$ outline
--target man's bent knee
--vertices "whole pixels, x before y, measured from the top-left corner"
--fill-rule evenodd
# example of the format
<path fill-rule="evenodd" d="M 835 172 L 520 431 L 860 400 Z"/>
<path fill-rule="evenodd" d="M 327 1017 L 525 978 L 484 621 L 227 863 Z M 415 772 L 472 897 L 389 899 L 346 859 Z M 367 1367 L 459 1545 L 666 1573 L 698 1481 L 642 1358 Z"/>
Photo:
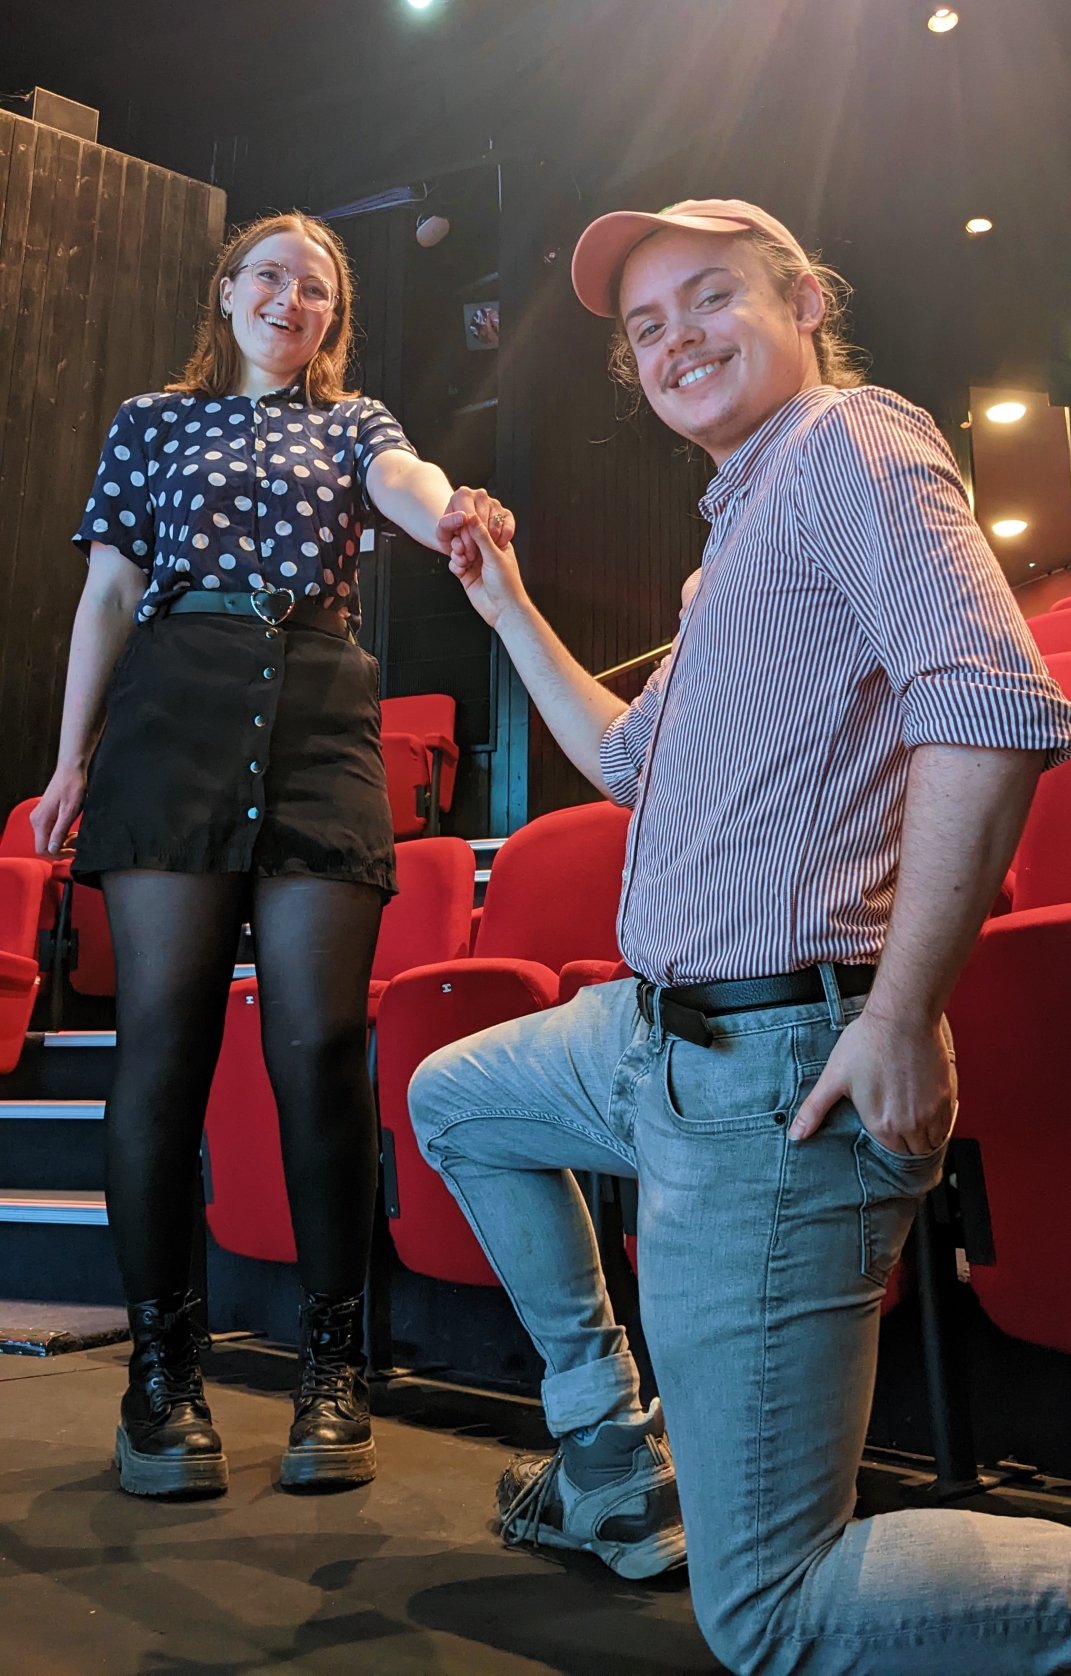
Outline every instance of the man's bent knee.
<path fill-rule="evenodd" d="M 417 1068 L 408 1087 L 408 1106 L 413 1130 L 422 1156 L 434 1167 L 438 1168 L 438 1160 L 430 1145 L 442 1130 L 444 1113 L 452 1104 L 456 1084 L 451 1070 L 460 1056 L 457 1043 L 451 1043 L 431 1054 Z"/>

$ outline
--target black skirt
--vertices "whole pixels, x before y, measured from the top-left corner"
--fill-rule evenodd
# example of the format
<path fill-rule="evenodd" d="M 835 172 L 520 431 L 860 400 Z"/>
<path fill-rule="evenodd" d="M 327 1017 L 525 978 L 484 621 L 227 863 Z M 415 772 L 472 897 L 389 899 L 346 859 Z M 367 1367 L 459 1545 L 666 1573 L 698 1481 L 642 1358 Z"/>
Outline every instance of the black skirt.
<path fill-rule="evenodd" d="M 380 743 L 378 665 L 357 643 L 309 627 L 271 629 L 254 619 L 195 614 L 158 617 L 135 629 L 116 666 L 106 697 L 106 725 L 90 766 L 86 799 L 72 873 L 82 883 L 99 886 L 102 873 L 138 868 L 194 873 L 245 873 L 263 877 L 296 874 L 377 885 L 387 898 L 396 891 L 391 815 Z"/>

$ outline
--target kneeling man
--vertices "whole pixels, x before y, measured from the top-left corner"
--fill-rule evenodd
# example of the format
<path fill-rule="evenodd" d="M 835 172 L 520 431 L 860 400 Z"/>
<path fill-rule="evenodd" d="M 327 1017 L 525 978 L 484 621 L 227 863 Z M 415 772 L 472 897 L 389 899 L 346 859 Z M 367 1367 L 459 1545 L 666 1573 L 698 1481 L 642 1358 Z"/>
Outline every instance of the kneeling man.
<path fill-rule="evenodd" d="M 1071 709 L 1047 673 L 970 510 L 950 453 L 928 414 L 853 375 L 829 309 L 828 278 L 774 218 L 744 202 L 711 200 L 600 218 L 580 238 L 572 273 L 582 303 L 619 323 L 650 404 L 671 429 L 707 450 L 716 473 L 700 506 L 711 526 L 698 588 L 671 654 L 627 709 L 575 663 L 527 598 L 511 549 L 500 552 L 472 516 L 457 515 L 454 567 L 477 611 L 494 626 L 560 745 L 603 794 L 633 808 L 619 925 L 620 946 L 638 978 L 585 991 L 572 1004 L 490 1030 L 436 1052 L 415 1074 L 409 1100 L 419 1143 L 460 1203 L 547 1365 L 543 1396 L 557 1454 L 515 1464 L 499 1489 L 505 1539 L 592 1550 L 625 1577 L 653 1575 L 688 1554 L 695 1610 L 713 1652 L 740 1676 L 1045 1676 L 1071 1668 L 1071 1532 L 1050 1523 L 936 1509 L 852 1520 L 874 1376 L 880 1301 L 920 1200 L 937 1183 L 956 1107 L 955 1072 L 943 1007 L 1011 858 L 1041 768 L 1071 756 Z M 590 1222 L 572 1170 L 638 1177 L 640 1303 L 674 1456 L 657 1406 L 641 1411 L 635 1365 L 608 1303 Z"/>

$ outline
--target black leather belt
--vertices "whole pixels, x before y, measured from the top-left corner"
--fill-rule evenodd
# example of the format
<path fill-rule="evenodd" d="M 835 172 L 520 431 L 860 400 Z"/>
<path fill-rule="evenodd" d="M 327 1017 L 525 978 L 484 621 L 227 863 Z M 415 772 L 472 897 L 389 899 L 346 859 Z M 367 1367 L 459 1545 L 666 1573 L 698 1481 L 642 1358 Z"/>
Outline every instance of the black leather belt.
<path fill-rule="evenodd" d="M 262 622 L 271 627 L 314 629 L 344 639 L 355 639 L 348 620 L 337 612 L 325 610 L 315 599 L 296 600 L 290 590 L 262 590 L 254 594 L 191 589 L 175 599 L 168 607 L 169 614 L 200 612 L 242 617 Z"/>
<path fill-rule="evenodd" d="M 708 984 L 661 989 L 659 1010 L 664 1030 L 702 1047 L 710 1046 L 714 1036 L 706 1020 L 723 1014 L 824 1001 L 826 995 L 818 965 L 794 972 L 755 979 L 729 980 Z M 874 965 L 833 965 L 832 970 L 842 998 L 862 996 L 870 991 L 877 969 Z M 657 986 L 638 975 L 637 997 L 640 1011 L 649 1024 L 654 1022 L 653 999 Z"/>

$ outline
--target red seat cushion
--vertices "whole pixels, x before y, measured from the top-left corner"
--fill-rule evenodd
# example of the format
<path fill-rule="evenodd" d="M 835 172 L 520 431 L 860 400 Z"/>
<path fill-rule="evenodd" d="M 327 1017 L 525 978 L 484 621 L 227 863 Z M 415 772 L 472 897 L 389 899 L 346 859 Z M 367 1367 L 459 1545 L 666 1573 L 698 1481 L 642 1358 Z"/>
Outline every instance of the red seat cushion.
<path fill-rule="evenodd" d="M 1028 619 L 1027 626 L 1042 654 L 1047 656 L 1051 653 L 1071 651 L 1071 616 L 1066 612 L 1050 612 Z"/>
<path fill-rule="evenodd" d="M 399 847 L 396 857 L 399 892 L 384 909 L 372 970 L 373 979 L 387 981 L 412 966 L 464 957 L 468 954 L 476 858 L 471 847 L 459 838 L 441 837 Z"/>
<path fill-rule="evenodd" d="M 427 782 L 430 788 L 432 771 L 431 750 L 437 743 L 442 753 L 440 785 L 440 808 L 445 811 L 450 809 L 455 782 L 458 757 L 455 741 L 456 703 L 451 696 L 432 693 L 385 699 L 381 701 L 382 725 L 384 731 L 413 735 L 424 747 Z"/>
<path fill-rule="evenodd" d="M 534 962 L 474 958 L 455 963 L 418 968 L 393 980 L 380 1004 L 378 1022 L 378 1074 L 382 1128 L 393 1135 L 400 1215 L 389 1224 L 398 1254 L 409 1269 L 440 1279 L 469 1284 L 498 1284 L 497 1278 L 459 1207 L 440 1178 L 421 1157 L 410 1122 L 407 1096 L 409 1083 L 419 1064 L 436 1049 L 471 1033 L 552 1006 L 557 998 L 557 975 Z"/>
<path fill-rule="evenodd" d="M 51 882 L 51 865 L 43 859 L 11 856 L 0 859 L 0 1075 L 12 1071 L 19 1059 L 39 986 L 37 947 L 42 899 Z"/>
<path fill-rule="evenodd" d="M 971 1282 L 989 1316 L 1009 1335 L 1071 1353 L 1071 1244 L 1067 1229 L 1067 1183 L 1071 1176 L 1071 1126 L 1068 1122 L 1066 1033 L 1071 980 L 1071 905 L 1061 904 L 1011 914 L 986 922 L 947 1007 L 956 1045 L 960 1106 L 956 1134 L 979 1141 L 991 1216 L 996 1262 L 994 1266 L 971 1265 Z"/>
<path fill-rule="evenodd" d="M 429 783 L 426 756 L 422 742 L 411 734 L 383 732 L 381 742 L 394 837 L 400 839 L 416 837 L 423 833 L 428 820 L 424 811 L 424 793 Z"/>

